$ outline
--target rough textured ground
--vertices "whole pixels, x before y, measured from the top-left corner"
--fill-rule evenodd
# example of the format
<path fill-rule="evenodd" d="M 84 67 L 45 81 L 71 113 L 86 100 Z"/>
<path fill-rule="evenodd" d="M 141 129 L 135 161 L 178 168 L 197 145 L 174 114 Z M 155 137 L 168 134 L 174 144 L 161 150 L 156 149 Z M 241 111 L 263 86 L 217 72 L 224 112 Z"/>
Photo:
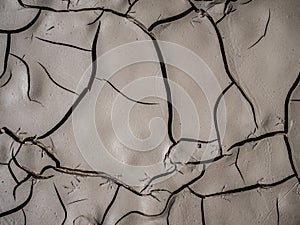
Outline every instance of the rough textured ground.
<path fill-rule="evenodd" d="M 299 21 L 300 2 L 296 0 L 249 0 L 214 0 L 210 1 L 166 0 L 118 0 L 114 1 L 60 0 L 51 1 L 17 0 L 0 1 L 0 150 L 0 224 L 103 224 L 192 225 L 197 224 L 220 225 L 246 225 L 261 224 L 300 225 L 300 191 L 299 187 L 300 177 L 299 129 L 300 79 Z M 187 72 L 167 63 L 168 58 L 187 63 L 192 61 L 176 52 L 170 55 L 157 40 L 175 43 L 190 50 L 201 58 L 218 83 L 220 89 L 198 84 L 204 80 L 204 70 L 199 70 L 195 80 Z M 97 60 L 117 47 L 129 43 L 140 43 L 144 40 L 150 40 L 150 50 L 161 62 L 142 62 L 126 66 L 117 71 L 107 80 L 104 72 L 133 55 L 133 51 L 126 52 L 103 64 Z M 76 124 L 85 113 L 92 95 L 99 87 L 100 92 L 95 101 L 93 122 L 106 150 L 118 163 L 110 163 L 101 152 L 88 152 L 94 141 L 86 141 L 86 150 L 77 141 L 93 136 L 90 127 L 84 122 L 79 130 Z M 185 106 L 185 99 L 173 84 L 177 84 L 188 96 L 196 110 L 196 118 Z M 139 84 L 136 80 L 163 78 L 153 83 Z M 113 125 L 112 113 L 116 105 L 122 107 L 116 111 L 118 121 Z M 208 102 L 206 90 L 215 95 L 214 101 Z M 99 168 L 89 162 L 93 159 L 99 162 Z M 201 130 L 196 134 L 190 131 L 199 126 Z M 123 108 L 131 104 L 132 108 L 128 112 Z M 148 88 L 155 95 L 147 95 Z M 189 68 L 198 68 L 192 62 Z M 141 56 L 147 55 L 142 48 Z"/>

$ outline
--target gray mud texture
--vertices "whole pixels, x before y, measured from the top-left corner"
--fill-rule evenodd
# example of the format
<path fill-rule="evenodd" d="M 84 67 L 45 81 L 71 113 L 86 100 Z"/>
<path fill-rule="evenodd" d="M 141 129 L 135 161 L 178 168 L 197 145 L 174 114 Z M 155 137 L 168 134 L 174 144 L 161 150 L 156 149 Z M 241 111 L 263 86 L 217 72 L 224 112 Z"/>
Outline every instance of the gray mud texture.
<path fill-rule="evenodd" d="M 300 220 L 300 72 L 300 0 L 86 0 L 0 0 L 0 224 L 55 225 L 219 225 L 300 225 Z"/>

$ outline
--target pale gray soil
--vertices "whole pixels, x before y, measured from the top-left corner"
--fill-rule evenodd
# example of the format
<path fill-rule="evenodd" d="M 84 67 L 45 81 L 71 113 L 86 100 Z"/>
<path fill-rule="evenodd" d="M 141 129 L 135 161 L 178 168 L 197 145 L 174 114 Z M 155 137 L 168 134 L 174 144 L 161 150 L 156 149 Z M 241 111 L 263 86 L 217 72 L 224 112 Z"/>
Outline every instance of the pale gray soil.
<path fill-rule="evenodd" d="M 0 224 L 27 224 L 31 225 L 66 224 L 194 225 L 198 224 L 215 225 L 300 225 L 300 150 L 300 84 L 300 51 L 299 46 L 300 0 L 235 0 L 190 1 L 186 0 L 57 0 L 53 1 L 31 0 L 1 0 L 0 5 L 0 174 Z M 124 63 L 134 58 L 136 63 Z M 148 56 L 154 60 L 142 60 Z"/>

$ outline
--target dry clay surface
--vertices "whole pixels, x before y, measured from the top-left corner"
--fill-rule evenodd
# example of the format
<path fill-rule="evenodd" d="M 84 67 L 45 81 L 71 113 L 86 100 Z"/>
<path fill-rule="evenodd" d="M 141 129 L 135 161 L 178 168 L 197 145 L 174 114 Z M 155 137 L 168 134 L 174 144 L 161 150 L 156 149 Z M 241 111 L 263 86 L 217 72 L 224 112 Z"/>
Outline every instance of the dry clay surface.
<path fill-rule="evenodd" d="M 5 0 L 0 2 L 0 183 L 0 224 L 27 224 L 31 225 L 56 224 L 94 224 L 197 225 L 254 225 L 259 224 L 300 225 L 300 112 L 300 55 L 299 42 L 300 2 L 296 0 L 226 0 L 199 1 L 177 0 L 55 0 L 51 1 L 33 0 Z M 138 53 L 134 63 L 126 64 L 126 60 L 135 57 L 136 48 Z M 154 60 L 141 60 L 149 53 Z M 110 52 L 114 53 L 113 57 L 103 61 L 98 59 L 107 59 Z M 101 148 L 96 141 L 99 136 L 102 144 Z M 207 80 L 213 78 L 217 86 Z M 172 53 L 170 45 L 178 50 Z M 123 65 L 112 71 L 115 65 Z"/>

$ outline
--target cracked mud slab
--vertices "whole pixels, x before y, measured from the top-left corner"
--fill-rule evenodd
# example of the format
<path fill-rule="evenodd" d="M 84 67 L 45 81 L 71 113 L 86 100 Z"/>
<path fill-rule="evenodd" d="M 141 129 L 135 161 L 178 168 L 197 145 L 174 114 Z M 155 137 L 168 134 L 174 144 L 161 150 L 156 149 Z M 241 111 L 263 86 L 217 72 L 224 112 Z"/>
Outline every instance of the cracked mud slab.
<path fill-rule="evenodd" d="M 239 0 L 235 1 L 143 0 L 93 1 L 79 0 L 33 1 L 9 0 L 0 2 L 0 149 L 0 224 L 104 224 L 190 225 L 203 224 L 214 225 L 241 224 L 246 225 L 261 224 L 300 225 L 300 193 L 299 184 L 300 178 L 299 129 L 300 83 L 299 18 L 300 3 L 296 0 L 280 1 Z M 97 140 L 99 136 L 104 152 L 97 149 Z M 133 58 L 136 63 L 124 63 Z M 213 87 L 212 76 L 218 85 Z"/>

